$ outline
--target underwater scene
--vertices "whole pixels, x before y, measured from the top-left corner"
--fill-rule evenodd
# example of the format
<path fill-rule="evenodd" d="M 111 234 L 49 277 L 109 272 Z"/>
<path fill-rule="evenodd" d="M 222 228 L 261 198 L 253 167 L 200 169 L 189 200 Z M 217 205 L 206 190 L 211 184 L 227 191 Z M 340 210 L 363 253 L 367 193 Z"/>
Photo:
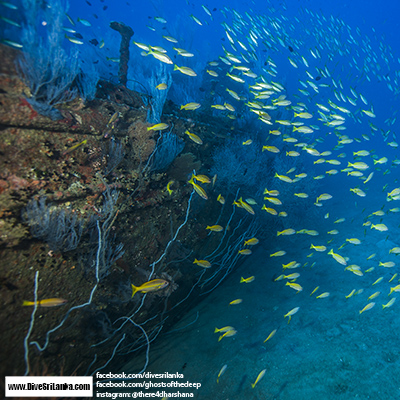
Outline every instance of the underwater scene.
<path fill-rule="evenodd" d="M 184 0 L 0 0 L 0 290 L 1 374 L 8 377 L 93 378 L 93 397 L 293 400 L 400 399 L 400 152 L 400 37 L 400 2 L 291 0 L 204 1 Z M 51 398 L 77 398 L 69 391 Z M 2 378 L 1 389 L 10 389 Z"/>

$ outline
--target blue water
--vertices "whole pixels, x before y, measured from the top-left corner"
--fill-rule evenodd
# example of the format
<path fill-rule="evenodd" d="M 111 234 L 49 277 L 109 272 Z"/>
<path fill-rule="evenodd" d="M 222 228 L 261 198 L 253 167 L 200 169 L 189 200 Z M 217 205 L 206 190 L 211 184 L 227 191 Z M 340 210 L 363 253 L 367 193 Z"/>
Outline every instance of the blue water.
<path fill-rule="evenodd" d="M 260 186 L 245 189 L 243 196 L 257 199 L 256 217 L 260 219 L 259 242 L 247 260 L 179 323 L 171 333 L 161 334 L 147 354 L 120 368 L 127 372 L 149 371 L 153 372 L 182 372 L 187 380 L 202 383 L 202 388 L 192 391 L 197 399 L 394 399 L 400 398 L 398 335 L 400 324 L 398 313 L 400 301 L 383 310 L 382 306 L 398 293 L 388 295 L 390 288 L 398 285 L 399 276 L 388 282 L 399 270 L 399 260 L 388 251 L 399 245 L 399 198 L 387 195 L 399 186 L 398 148 L 400 92 L 400 3 L 392 0 L 383 4 L 371 1 L 254 1 L 204 2 L 213 17 L 208 16 L 198 1 L 89 1 L 70 1 L 68 14 L 74 21 L 84 17 L 92 26 L 85 26 L 76 21 L 75 29 L 82 35 L 83 45 L 63 41 L 67 50 L 77 49 L 85 63 L 94 62 L 101 78 L 117 81 L 118 64 L 106 59 L 119 57 L 119 35 L 109 28 L 110 21 L 122 21 L 134 30 L 133 41 L 165 48 L 174 63 L 187 66 L 196 71 L 198 77 L 186 77 L 149 56 L 143 57 L 139 48 L 132 43 L 127 87 L 139 91 L 152 91 L 148 79 L 162 64 L 172 76 L 172 86 L 167 97 L 179 105 L 205 101 L 210 79 L 204 69 L 220 71 L 214 104 L 227 102 L 234 105 L 239 122 L 224 118 L 225 123 L 245 130 L 254 145 L 272 145 L 282 148 L 279 154 L 263 152 L 263 157 L 276 157 L 274 167 L 279 175 L 307 173 L 306 180 L 289 184 L 265 175 L 256 177 Z M 309 134 L 294 133 L 278 123 L 265 125 L 239 101 L 233 99 L 224 88 L 235 90 L 249 101 L 254 100 L 248 86 L 262 80 L 282 84 L 285 90 L 262 102 L 269 104 L 280 95 L 313 115 L 312 119 L 293 119 L 293 109 L 278 107 L 279 114 L 269 110 L 274 120 L 300 121 L 317 127 Z M 244 84 L 230 80 L 224 75 L 230 69 L 218 57 L 225 57 L 223 47 L 231 54 L 249 56 L 236 41 L 253 47 L 257 58 L 237 65 L 249 66 L 258 78 L 244 77 Z M 324 160 L 339 160 L 340 164 L 314 163 L 318 158 L 267 132 L 276 128 L 321 152 L 330 151 Z M 282 212 L 289 203 L 288 217 L 271 216 L 260 210 L 265 187 L 280 190 L 281 209 L 265 201 L 267 206 Z M 355 161 L 367 163 L 368 169 L 362 171 L 364 180 L 374 171 L 368 184 L 342 170 Z M 285 285 L 287 279 L 275 281 L 278 275 L 300 272 L 297 282 L 303 288 L 299 293 Z M 363 276 L 354 274 L 326 253 L 331 249 L 346 258 L 347 265 L 357 264 Z M 277 236 L 277 232 L 288 228 L 316 230 L 319 236 L 303 234 Z M 238 333 L 219 341 L 213 329 L 232 325 Z M 326 124 L 334 120 L 333 113 L 345 118 L 345 131 Z M 189 58 L 178 56 L 172 47 L 182 48 L 195 55 Z M 282 265 L 294 260 L 300 263 L 299 268 L 282 271 Z M 387 225 L 384 232 L 372 229 L 368 222 Z M 288 324 L 286 314 L 296 307 L 301 307 Z M 352 152 L 367 150 L 370 155 L 355 159 Z M 333 198 L 316 203 L 315 198 L 325 192 Z M 8 25 L 5 31 L 8 39 L 19 41 Z M 325 252 L 312 252 L 310 244 L 327 247 Z M 225 22 L 235 43 L 232 49 L 224 28 Z M 295 193 L 308 191 L 309 199 L 293 198 Z M 247 284 L 239 283 L 241 277 L 255 276 L 255 280 Z M 264 368 L 266 373 L 253 389 L 251 385 Z M 257 45 L 249 39 L 250 29 L 257 34 Z M 292 149 L 301 153 L 298 158 L 285 156 Z M 287 251 L 283 257 L 269 257 L 278 250 Z M 177 44 L 165 41 L 163 34 L 179 40 Z M 103 48 L 87 43 L 94 39 L 105 44 Z M 355 237 L 362 242 L 356 246 L 345 241 Z M 367 195 L 359 196 L 349 190 L 362 189 Z M 225 363 L 227 367 L 217 384 L 218 373 Z M 262 343 L 275 328 L 277 333 L 268 342 Z M 230 307 L 229 302 L 239 298 L 244 302 Z M 395 266 L 387 268 L 378 264 L 393 261 Z M 370 302 L 376 303 L 371 309 L 359 313 Z M 219 61 L 219 67 L 209 67 L 209 61 Z M 382 165 L 373 162 L 384 157 L 388 158 Z M 326 298 L 315 298 L 323 292 L 330 293 Z M 382 216 L 370 215 L 379 210 L 385 211 Z M 375 291 L 381 291 L 378 297 L 368 299 Z M 331 109 L 324 113 L 317 103 Z M 295 69 L 288 60 L 289 56 L 297 64 Z M 384 278 L 378 285 L 371 285 L 380 277 Z M 327 234 L 334 229 L 339 231 L 338 235 Z M 359 293 L 346 298 L 353 289 Z M 158 22 L 155 17 L 164 18 L 166 23 Z M 293 166 L 297 166 L 296 172 L 287 172 Z M 200 19 L 201 27 L 190 15 Z M 230 73 L 243 76 L 238 69 Z M 337 143 L 349 138 L 352 143 Z M 315 91 L 309 81 L 320 87 Z M 13 12 L 5 10 L 10 19 Z M 363 112 L 373 112 L 373 118 Z M 319 111 L 329 120 L 324 121 Z M 333 168 L 337 173 L 327 174 Z"/>

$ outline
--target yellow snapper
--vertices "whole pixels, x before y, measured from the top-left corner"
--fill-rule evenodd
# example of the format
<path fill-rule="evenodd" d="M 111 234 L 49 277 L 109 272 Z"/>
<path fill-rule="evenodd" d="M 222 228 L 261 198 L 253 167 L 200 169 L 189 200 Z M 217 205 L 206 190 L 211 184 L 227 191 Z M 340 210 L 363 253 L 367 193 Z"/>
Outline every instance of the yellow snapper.
<path fill-rule="evenodd" d="M 261 371 L 258 375 L 254 383 L 252 384 L 251 385 L 253 389 L 256 385 L 263 377 L 265 375 L 266 369 L 265 369 Z"/>
<path fill-rule="evenodd" d="M 264 341 L 264 343 L 271 339 L 275 334 L 277 331 L 275 328 L 268 336 Z"/>
<path fill-rule="evenodd" d="M 203 142 L 200 137 L 193 133 L 191 133 L 187 130 L 186 129 L 185 134 L 187 134 L 191 140 L 200 145 L 204 143 Z"/>
<path fill-rule="evenodd" d="M 135 286 L 131 283 L 132 291 L 132 298 L 137 292 L 146 293 L 147 293 L 160 290 L 166 287 L 169 283 L 169 282 L 163 279 L 155 279 L 150 281 L 149 281 L 139 286 Z"/>
<path fill-rule="evenodd" d="M 375 305 L 375 303 L 373 302 L 369 303 L 368 303 L 363 309 L 359 311 L 359 314 L 361 314 L 366 311 L 372 309 Z"/>
<path fill-rule="evenodd" d="M 246 278 L 241 277 L 240 282 L 241 283 L 250 283 L 254 281 L 255 277 L 254 276 L 250 276 L 252 277 Z"/>
<path fill-rule="evenodd" d="M 205 228 L 214 232 L 221 232 L 223 229 L 223 227 L 219 225 L 215 225 L 211 226 L 208 226 Z"/>
<path fill-rule="evenodd" d="M 256 238 L 252 238 L 250 239 L 245 241 L 244 244 L 247 245 L 255 245 L 259 243 L 259 240 Z"/>
<path fill-rule="evenodd" d="M 45 307 L 51 307 L 60 306 L 66 303 L 68 301 L 67 300 L 60 298 L 51 298 L 47 299 L 39 300 L 37 303 L 38 306 Z M 22 306 L 34 306 L 36 302 L 32 301 L 23 301 Z"/>
<path fill-rule="evenodd" d="M 206 268 L 210 268 L 211 266 L 210 262 L 206 260 L 197 260 L 196 257 L 193 263 L 196 264 L 201 267 Z"/>
<path fill-rule="evenodd" d="M 333 252 L 333 249 L 332 249 L 327 253 L 331 255 L 332 255 L 333 258 L 339 263 L 346 266 L 347 264 L 346 260 L 340 255 Z"/>
<path fill-rule="evenodd" d="M 270 254 L 270 257 L 277 257 L 282 256 L 286 254 L 286 251 L 281 251 L 283 250 L 276 252 L 272 254 Z"/>

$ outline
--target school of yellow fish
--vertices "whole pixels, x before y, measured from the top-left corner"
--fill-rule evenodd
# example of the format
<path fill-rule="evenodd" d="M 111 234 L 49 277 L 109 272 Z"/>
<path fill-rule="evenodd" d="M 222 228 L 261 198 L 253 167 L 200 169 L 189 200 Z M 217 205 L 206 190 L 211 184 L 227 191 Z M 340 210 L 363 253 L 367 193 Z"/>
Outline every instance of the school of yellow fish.
<path fill-rule="evenodd" d="M 224 85 L 225 99 L 219 104 L 212 104 L 210 112 L 220 112 L 221 118 L 233 121 L 239 116 L 238 110 L 247 111 L 262 123 L 266 141 L 260 146 L 253 136 L 243 141 L 242 146 L 259 146 L 259 152 L 285 161 L 279 165 L 290 165 L 287 171 L 276 171 L 269 187 L 263 188 L 264 201 L 240 197 L 232 203 L 255 218 L 261 215 L 281 222 L 270 225 L 283 227 L 274 234 L 277 248 L 270 256 L 270 267 L 281 290 L 291 290 L 300 304 L 281 316 L 289 324 L 301 311 L 301 296 L 305 292 L 302 283 L 300 269 L 340 264 L 344 275 L 353 272 L 356 288 L 346 295 L 324 291 L 323 282 L 306 295 L 327 301 L 334 296 L 348 303 L 356 295 L 365 296 L 365 305 L 354 313 L 359 315 L 371 310 L 381 298 L 382 313 L 397 301 L 392 292 L 400 292 L 398 273 L 389 273 L 396 265 L 396 257 L 400 252 L 400 246 L 393 246 L 382 259 L 377 259 L 373 248 L 364 244 L 371 236 L 376 241 L 397 241 L 397 228 L 390 228 L 394 215 L 400 211 L 392 202 L 400 200 L 400 189 L 392 171 L 400 164 L 393 151 L 399 147 L 396 138 L 397 109 L 391 104 L 400 94 L 400 60 L 372 28 L 372 39 L 359 29 L 350 26 L 340 19 L 303 9 L 298 17 L 285 17 L 285 8 L 275 9 L 272 0 L 266 2 L 266 14 L 262 15 L 251 10 L 242 14 L 227 7 L 217 10 L 225 16 L 222 25 L 225 36 L 220 57 L 204 65 L 204 71 L 217 83 Z M 201 72 L 193 67 L 192 58 L 202 58 L 196 50 L 179 48 L 179 39 L 163 34 L 164 43 L 134 43 L 145 57 L 150 56 L 171 67 L 171 72 L 198 79 Z M 304 210 L 304 222 L 312 207 L 320 210 L 321 226 L 311 217 L 314 227 L 291 226 L 290 210 L 284 210 L 289 194 L 297 198 L 298 206 Z M 383 124 L 374 121 L 385 119 L 376 113 L 373 102 L 357 88 L 376 83 L 382 83 L 386 110 L 389 114 Z M 210 198 L 203 185 L 215 184 L 217 176 L 211 178 L 193 173 L 188 182 L 202 199 L 224 204 L 228 194 L 220 193 L 217 198 Z M 287 236 L 296 237 L 313 252 L 277 263 L 273 262 L 285 256 L 292 243 Z M 203 16 L 187 16 L 202 30 L 213 22 L 213 13 L 205 6 L 201 5 Z M 132 286 L 132 296 L 137 292 L 145 293 L 165 287 L 166 281 L 155 280 L 138 287 Z M 238 332 L 232 325 L 214 329 L 219 341 L 232 339 Z M 247 238 L 238 253 L 244 256 L 252 255 L 251 248 L 260 242 L 256 237 Z M 195 126 L 185 132 L 185 138 L 200 146 L 204 143 Z M 216 236 L 228 228 L 211 222 L 203 228 Z M 179 106 L 182 111 L 196 112 L 202 105 L 196 101 Z M 296 77 L 297 92 L 289 91 L 285 83 L 289 74 Z M 213 266 L 208 260 L 194 258 L 193 263 L 199 267 L 212 270 Z M 363 248 L 353 260 L 346 254 L 351 245 Z M 359 233 L 359 237 L 342 237 L 339 227 Z M 161 131 L 169 128 L 167 123 L 158 123 L 146 129 Z M 241 277 L 239 284 L 255 284 L 256 276 Z M 266 373 L 265 368 L 255 377 L 251 387 L 255 387 Z M 240 305 L 246 299 L 232 299 L 226 306 Z M 168 21 L 156 16 L 155 21 L 168 29 Z M 156 90 L 166 90 L 169 86 L 164 82 L 157 82 Z M 217 384 L 228 367 L 225 363 L 217 375 Z M 274 339 L 277 327 L 266 336 L 265 342 Z M 382 289 L 367 296 L 363 292 L 371 291 L 376 284 Z M 307 194 L 305 182 L 312 182 L 313 189 Z M 386 198 L 379 203 L 381 195 L 376 188 L 380 187 Z M 276 188 L 286 185 L 283 197 Z M 368 142 L 379 146 L 379 155 Z M 171 196 L 173 181 L 166 186 Z M 173 56 L 165 47 L 172 46 Z M 341 206 L 345 216 L 337 212 Z M 370 279 L 359 278 L 369 274 Z"/>

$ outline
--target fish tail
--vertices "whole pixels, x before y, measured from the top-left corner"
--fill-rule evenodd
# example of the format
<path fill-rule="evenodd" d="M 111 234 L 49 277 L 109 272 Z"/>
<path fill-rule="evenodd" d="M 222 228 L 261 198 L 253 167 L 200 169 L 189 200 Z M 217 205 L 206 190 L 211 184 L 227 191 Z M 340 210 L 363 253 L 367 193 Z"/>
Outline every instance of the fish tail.
<path fill-rule="evenodd" d="M 22 306 L 29 306 L 34 305 L 34 302 L 28 301 L 24 300 L 26 301 L 23 301 Z"/>
<path fill-rule="evenodd" d="M 130 298 L 134 298 L 133 297 L 136 293 L 138 291 L 138 287 L 137 287 L 132 284 L 131 283 L 132 289 L 132 297 Z"/>

